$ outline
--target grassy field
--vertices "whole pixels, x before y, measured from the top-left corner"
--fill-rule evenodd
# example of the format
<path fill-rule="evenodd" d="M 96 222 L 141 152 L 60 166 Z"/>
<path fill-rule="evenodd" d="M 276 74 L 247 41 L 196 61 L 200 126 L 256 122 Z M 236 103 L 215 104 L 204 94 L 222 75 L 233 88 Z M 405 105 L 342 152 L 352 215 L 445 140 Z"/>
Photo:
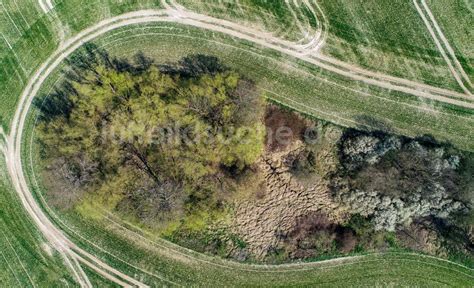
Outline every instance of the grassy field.
<path fill-rule="evenodd" d="M 320 4 L 328 19 L 330 35 L 322 52 L 338 58 L 346 62 L 350 62 L 370 69 L 405 78 L 427 83 L 431 85 L 461 91 L 455 81 L 423 22 L 412 1 L 369 0 L 371 1 L 357 0 L 344 1 L 340 0 L 321 0 Z M 467 38 L 472 32 L 467 32 L 473 23 L 468 24 L 470 14 L 460 2 L 467 2 L 461 0 L 452 2 L 459 2 L 449 4 L 444 1 L 429 1 L 435 3 L 439 9 L 434 12 L 436 17 L 444 18 L 456 31 L 448 31 L 451 36 L 450 41 L 459 44 L 463 47 L 471 45 L 473 38 Z M 459 13 L 463 16 L 458 18 Z"/>
<path fill-rule="evenodd" d="M 398 254 L 371 255 L 363 258 L 328 264 L 312 264 L 308 266 L 284 266 L 268 268 L 261 266 L 248 266 L 210 257 L 187 250 L 147 234 L 141 230 L 126 225 L 113 217 L 107 217 L 100 221 L 84 220 L 74 213 L 63 213 L 52 208 L 49 212 L 61 228 L 81 247 L 99 256 L 113 266 L 131 275 L 137 275 L 149 285 L 180 285 L 192 283 L 199 286 L 231 285 L 236 286 L 255 286 L 286 285 L 303 286 L 313 285 L 330 286 L 347 286 L 348 280 L 352 286 L 376 286 L 399 285 L 432 287 L 450 284 L 462 287 L 472 284 L 473 271 L 444 261 L 418 255 Z M 117 56 L 128 57 L 137 51 L 137 47 L 160 62 L 174 61 L 187 54 L 199 52 L 218 56 L 228 65 L 257 80 L 268 96 L 312 115 L 346 125 L 355 125 L 351 121 L 365 109 L 380 119 L 377 123 L 387 125 L 391 123 L 398 128 L 402 123 L 411 134 L 423 129 L 423 122 L 417 122 L 419 126 L 412 125 L 416 119 L 434 122 L 431 126 L 440 129 L 446 125 L 455 125 L 462 130 L 468 144 L 472 136 L 469 129 L 472 118 L 472 111 L 453 110 L 449 107 L 425 102 L 430 109 L 436 109 L 440 115 L 418 111 L 418 106 L 395 113 L 397 102 L 418 105 L 419 99 L 364 87 L 311 67 L 293 64 L 291 59 L 243 42 L 238 42 L 225 36 L 177 25 L 156 23 L 151 25 L 132 26 L 112 31 L 95 42 Z M 24 162 L 28 165 L 31 155 L 33 163 L 37 163 L 34 141 L 30 143 L 35 119 L 34 109 L 30 114 L 24 149 Z M 48 93 L 61 76 L 59 68 L 43 86 L 42 93 Z M 34 187 L 39 199 L 45 194 L 40 181 Z M 31 184 L 36 184 L 34 171 L 29 169 L 28 173 Z M 453 120 L 453 115 L 465 117 L 469 120 Z M 394 100 L 393 112 L 381 108 L 390 106 Z M 97 276 L 91 278 L 99 283 L 104 280 Z M 444 133 L 449 133 L 449 129 L 443 128 Z M 461 134 L 452 132 L 450 137 Z M 379 97 L 377 101 L 369 97 Z M 125 225 L 126 231 L 119 225 Z"/>
<path fill-rule="evenodd" d="M 93 0 L 87 1 L 75 0 L 59 1 L 55 0 L 54 8 L 66 33 L 66 36 L 70 36 L 104 19 L 135 10 L 148 9 L 162 9 L 161 0 L 143 0 L 139 1 L 133 0 Z"/>
<path fill-rule="evenodd" d="M 315 18 L 310 9 L 315 8 L 306 6 L 302 1 L 288 1 L 288 4 L 282 1 L 248 0 L 231 1 L 227 0 L 223 1 L 206 1 L 178 0 L 176 2 L 190 10 L 228 20 L 235 21 L 246 24 L 250 24 L 250 27 L 258 27 L 262 30 L 272 32 L 274 35 L 294 41 L 297 41 L 305 37 L 305 32 L 310 35 L 320 26 L 319 19 Z"/>
<path fill-rule="evenodd" d="M 98 274 L 98 273 L 87 266 L 83 265 L 82 268 L 85 273 L 89 279 L 89 280 L 93 286 L 94 287 L 121 287 Z"/>
<path fill-rule="evenodd" d="M 455 81 L 423 22 L 411 1 L 369 0 L 352 0 L 348 1 L 338 0 L 323 0 L 319 2 L 328 20 L 329 36 L 322 52 L 344 61 L 388 74 L 454 90 L 460 89 Z M 450 14 L 448 9 L 441 14 Z"/>
<path fill-rule="evenodd" d="M 449 82 L 446 87 L 457 89 L 456 85 L 426 32 L 420 28 L 422 24 L 416 12 L 410 4 L 394 4 L 390 1 L 364 4 L 351 1 L 342 4 L 331 1 L 321 1 L 321 5 L 329 21 L 330 35 L 327 41 L 326 52 L 345 61 L 352 62 L 375 70 L 415 79 L 436 85 Z M 39 12 L 38 4 L 25 1 L 8 1 L 3 4 L 7 9 L 2 12 L 0 31 L 4 37 L 0 43 L 0 59 L 3 71 L 0 75 L 0 100 L 4 103 L 0 108 L 0 121 L 6 130 L 18 97 L 26 81 L 32 73 L 58 45 L 58 38 L 71 36 L 83 29 L 105 18 L 138 9 L 161 8 L 160 1 L 100 1 L 83 3 L 79 0 L 71 1 L 55 1 L 55 16 L 45 15 Z M 220 16 L 229 8 L 248 16 L 254 15 L 260 19 L 262 15 L 272 15 L 262 19 L 272 19 L 273 23 L 265 28 L 274 31 L 289 28 L 295 19 L 283 2 L 249 1 L 231 2 L 236 4 L 221 2 L 219 9 L 208 8 L 217 4 L 204 1 L 188 3 L 185 1 L 180 3 L 202 12 L 218 10 L 212 15 Z M 307 27 L 317 26 L 318 20 L 310 17 L 304 5 L 292 8 L 300 15 L 306 15 Z M 400 21 L 395 15 L 398 10 L 411 17 Z M 365 12 L 370 4 L 371 9 L 369 18 Z M 287 23 L 277 28 L 275 23 Z M 365 53 L 363 49 L 371 49 L 371 53 Z M 404 25 L 402 30 L 398 26 L 399 22 Z M 386 27 L 383 31 L 376 27 Z M 21 25 L 27 22 L 32 25 Z M 54 28 L 60 24 L 60 29 Z M 42 49 L 32 49 L 39 46 Z"/>
<path fill-rule="evenodd" d="M 369 0 L 371 1 L 357 0 L 344 1 L 340 0 L 324 0 L 317 1 L 325 16 L 329 33 L 322 52 L 344 61 L 372 70 L 433 85 L 455 90 L 460 89 L 454 79 L 436 47 L 414 6 L 411 1 Z M 213 0 L 197 1 L 180 0 L 179 2 L 189 9 L 218 17 L 229 17 L 225 9 L 226 0 L 218 5 Z M 285 1 L 275 1 L 270 5 L 268 1 L 248 1 L 238 1 L 238 3 L 245 3 L 252 7 L 261 5 L 263 11 L 271 11 L 277 23 L 286 23 L 280 19 L 292 20 L 290 16 L 280 12 L 277 3 L 283 5 Z M 441 12 L 447 19 L 451 19 L 451 13 L 456 13 L 456 7 L 450 10 Z M 268 25 L 267 30 L 276 31 L 276 25 Z M 462 37 L 464 45 L 470 45 L 470 42 Z M 446 5 L 437 2 L 439 6 L 446 10 Z M 291 32 L 284 36 L 292 36 L 296 32 Z M 292 25 L 285 25 L 290 30 Z M 466 25 L 462 27 L 471 27 Z"/>
<path fill-rule="evenodd" d="M 95 41 L 118 56 L 131 56 L 138 48 L 159 61 L 173 61 L 191 53 L 204 53 L 218 56 L 229 66 L 258 81 L 260 87 L 269 98 L 313 116 L 346 126 L 369 126 L 411 136 L 430 134 L 474 152 L 473 111 L 359 84 L 281 54 L 215 33 L 172 24 L 155 23 L 150 25 L 132 26 L 116 30 Z M 233 285 L 238 286 L 289 286 L 391 286 L 473 286 L 473 271 L 442 261 L 417 255 L 399 254 L 372 255 L 362 258 L 328 264 L 269 268 L 243 265 L 209 257 L 186 250 L 159 239 L 143 238 L 122 229 L 110 219 L 99 222 L 86 221 L 73 214 L 66 214 L 50 210 L 55 222 L 67 232 L 78 245 L 98 255 L 111 265 L 152 285 L 179 285 L 192 283 L 199 286 Z M 448 87 L 454 87 L 447 70 L 423 29 L 405 3 L 392 17 L 379 8 L 393 5 L 386 1 L 373 3 L 374 13 L 383 13 L 369 21 L 363 11 L 364 3 L 321 1 L 330 22 L 340 23 L 331 32 L 326 52 L 333 56 L 377 70 Z M 89 1 L 85 4 L 78 0 L 54 1 L 57 18 L 42 14 L 35 1 L 10 0 L 2 2 L 6 9 L 0 6 L 0 60 L 2 65 L 0 77 L 0 121 L 6 129 L 10 121 L 19 95 L 31 73 L 58 47 L 59 35 L 54 23 L 63 25 L 62 33 L 67 37 L 105 18 L 137 9 L 161 7 L 159 1 Z M 0 182 L 0 246 L 2 253 L 0 260 L 0 286 L 30 286 L 30 281 L 46 286 L 64 286 L 63 282 L 75 284 L 57 256 L 50 256 L 42 244 L 44 241 L 26 215 L 8 182 L 5 173 L 1 169 Z M 239 14 L 229 16 L 233 19 L 241 18 L 250 22 L 261 16 L 269 16 L 263 26 L 291 39 L 300 37 L 291 15 L 283 6 L 265 1 L 240 1 Z M 30 112 L 29 128 L 25 136 L 23 161 L 29 165 L 30 138 L 33 131 L 35 111 Z M 414 29 L 399 29 L 395 17 L 400 14 L 401 10 L 410 16 L 406 23 Z M 85 269 L 94 284 L 100 286 L 113 286 L 92 271 Z M 41 92 L 46 94 L 61 75 L 59 69 L 48 80 Z M 44 193 L 40 181 L 36 187 L 31 168 L 27 173 L 39 199 Z M 397 29 L 397 33 L 373 31 L 388 16 L 387 30 Z M 462 55 L 469 55 L 469 47 L 464 40 L 455 45 Z M 345 25 L 352 25 L 356 31 L 348 35 L 342 35 Z M 358 17 L 338 18 L 338 6 L 341 11 Z M 381 59 L 388 59 L 387 67 L 377 66 Z M 222 15 L 222 7 L 213 7 L 215 15 Z M 310 27 L 317 27 L 317 20 L 307 20 Z M 195 6 L 202 11 L 211 6 Z M 244 15 L 259 9 L 252 17 Z M 277 23 L 286 23 L 283 28 Z"/>
<path fill-rule="evenodd" d="M 42 13 L 36 1 L 18 0 L 7 0 L 0 3 L 0 111 L 0 124 L 7 130 L 9 122 L 14 111 L 19 96 L 28 78 L 53 51 L 57 47 L 58 39 L 53 24 L 52 19 Z"/>
<path fill-rule="evenodd" d="M 72 224 L 76 230 L 81 230 L 81 234 L 91 242 L 82 241 L 73 234 L 73 238 L 92 252 L 100 256 L 113 266 L 132 275 L 138 275 L 144 282 L 153 286 L 162 286 L 193 285 L 202 287 L 217 286 L 305 286 L 309 285 L 344 286 L 349 282 L 355 286 L 365 285 L 370 286 L 380 285 L 385 286 L 390 284 L 431 287 L 449 284 L 458 287 L 466 287 L 472 284 L 473 279 L 471 270 L 461 268 L 455 265 L 417 255 L 392 254 L 372 255 L 359 259 L 329 263 L 314 264 L 309 266 L 290 266 L 270 267 L 241 265 L 189 252 L 159 240 L 152 242 L 139 240 L 137 235 L 129 235 L 112 224 L 106 222 L 101 224 L 87 223 L 79 223 L 72 220 Z M 104 253 L 96 249 L 91 249 L 91 243 L 96 243 L 109 253 Z"/>
<path fill-rule="evenodd" d="M 466 72 L 470 77 L 471 81 L 474 82 L 474 50 L 472 46 L 474 42 L 474 32 L 472 28 L 474 25 L 474 2 L 466 0 L 454 0 L 438 1 L 428 0 L 427 2 L 443 32 L 456 54 L 456 57 L 460 62 Z"/>
<path fill-rule="evenodd" d="M 0 286 L 5 287 L 27 287 L 39 284 L 50 287 L 55 286 L 62 286 L 75 283 L 64 266 L 60 257 L 46 243 L 39 232 L 24 211 L 20 202 L 7 179 L 4 159 L 0 157 L 0 258 Z"/>

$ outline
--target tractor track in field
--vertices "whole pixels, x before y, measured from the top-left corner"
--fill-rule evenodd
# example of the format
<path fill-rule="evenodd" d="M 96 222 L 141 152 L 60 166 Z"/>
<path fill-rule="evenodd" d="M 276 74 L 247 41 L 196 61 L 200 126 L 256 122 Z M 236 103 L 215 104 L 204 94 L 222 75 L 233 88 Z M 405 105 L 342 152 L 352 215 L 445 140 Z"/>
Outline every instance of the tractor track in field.
<path fill-rule="evenodd" d="M 38 0 L 38 3 L 41 9 L 44 13 L 48 13 L 50 11 L 54 8 L 54 6 L 51 0 Z"/>
<path fill-rule="evenodd" d="M 465 93 L 470 96 L 473 96 L 471 90 L 473 87 L 469 77 L 465 71 L 457 58 L 453 49 L 444 35 L 442 31 L 430 9 L 425 0 L 413 0 L 416 9 L 423 21 L 445 62 L 447 63 L 448 67 L 456 81 Z M 421 2 L 421 7 L 419 3 L 419 2 Z"/>
<path fill-rule="evenodd" d="M 72 242 L 65 233 L 52 222 L 37 201 L 27 182 L 21 157 L 22 152 L 21 147 L 23 134 L 28 112 L 33 100 L 42 84 L 46 80 L 50 73 L 56 69 L 60 63 L 85 42 L 89 41 L 109 31 L 128 25 L 151 22 L 166 22 L 179 23 L 226 34 L 241 39 L 249 41 L 294 57 L 354 80 L 363 82 L 383 88 L 399 91 L 418 96 L 469 108 L 474 108 L 474 104 L 463 94 L 377 73 L 364 70 L 335 60 L 307 50 L 302 49 L 294 44 L 228 21 L 218 19 L 198 14 L 182 9 L 177 9 L 167 5 L 167 10 L 142 10 L 121 15 L 104 20 L 91 27 L 80 32 L 70 39 L 65 41 L 58 49 L 35 73 L 29 80 L 27 85 L 21 96 L 12 124 L 9 136 L 4 136 L 5 140 L 3 151 L 6 157 L 7 168 L 14 187 L 26 211 L 52 246 L 60 253 L 82 287 L 91 287 L 90 283 L 79 263 L 87 266 L 111 281 L 123 286 L 131 286 L 146 287 L 145 284 L 117 270 Z M 179 285 L 169 280 L 161 279 L 173 285 Z"/>
<path fill-rule="evenodd" d="M 185 10 L 185 8 L 173 3 L 175 2 L 170 0 L 171 4 L 165 3 L 166 11 L 173 22 L 197 27 L 203 29 L 219 32 L 257 44 L 277 51 L 309 63 L 328 71 L 341 75 L 355 81 L 363 82 L 370 85 L 401 92 L 417 96 L 468 108 L 474 108 L 474 99 L 469 95 L 412 81 L 367 70 L 357 66 L 343 62 L 334 58 L 323 55 L 312 50 L 313 45 L 309 49 L 305 49 L 295 43 L 280 39 L 254 29 L 250 28 L 225 20 L 223 20 Z"/>
<path fill-rule="evenodd" d="M 472 89 L 474 87 L 469 77 L 465 71 L 461 64 L 457 58 L 453 48 L 452 47 L 443 32 L 427 3 L 426 0 L 421 0 L 421 2 L 424 8 L 427 13 L 433 24 L 433 26 L 437 32 L 441 41 L 444 45 L 452 61 L 453 62 L 454 62 L 453 66 L 455 66 L 460 74 L 461 74 L 461 78 L 468 84 L 468 88 Z M 471 90 L 468 91 L 470 92 L 472 96 Z"/>

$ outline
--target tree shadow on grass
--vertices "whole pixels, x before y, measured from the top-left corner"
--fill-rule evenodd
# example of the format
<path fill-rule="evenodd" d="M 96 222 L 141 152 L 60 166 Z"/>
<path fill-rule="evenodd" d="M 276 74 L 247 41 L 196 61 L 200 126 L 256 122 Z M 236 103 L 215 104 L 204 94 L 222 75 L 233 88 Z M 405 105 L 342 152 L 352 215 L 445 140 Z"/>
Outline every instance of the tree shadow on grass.
<path fill-rule="evenodd" d="M 387 121 L 382 120 L 369 115 L 363 114 L 361 114 L 356 116 L 355 115 L 354 120 L 358 123 L 356 127 L 356 128 L 364 131 L 371 132 L 378 131 L 388 133 L 394 133 L 394 130 L 391 125 L 387 123 Z"/>
<path fill-rule="evenodd" d="M 197 78 L 203 75 L 215 75 L 229 70 L 217 57 L 208 55 L 200 54 L 194 54 L 185 57 L 181 59 L 178 63 L 159 65 L 160 70 L 166 73 L 175 74 L 185 78 Z"/>

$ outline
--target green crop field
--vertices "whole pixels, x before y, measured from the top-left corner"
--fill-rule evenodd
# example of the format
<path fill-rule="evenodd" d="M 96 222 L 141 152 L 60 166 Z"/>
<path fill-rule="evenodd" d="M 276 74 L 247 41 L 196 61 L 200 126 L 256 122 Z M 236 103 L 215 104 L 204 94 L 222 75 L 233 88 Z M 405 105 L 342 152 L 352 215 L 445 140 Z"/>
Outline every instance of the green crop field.
<path fill-rule="evenodd" d="M 0 120 L 3 127 L 7 130 L 9 121 L 15 108 L 20 94 L 29 77 L 54 50 L 57 47 L 58 39 L 51 21 L 48 17 L 40 12 L 36 2 L 24 1 L 2 1 L 0 8 L 0 101 Z M 33 49 L 38 46 L 41 49 Z"/>
<path fill-rule="evenodd" d="M 4 287 L 10 286 L 21 287 L 28 287 L 39 283 L 46 286 L 56 286 L 74 284 L 74 279 L 69 275 L 59 255 L 49 246 L 23 209 L 21 204 L 7 180 L 4 158 L 0 158 L 0 240 L 0 285 Z"/>
<path fill-rule="evenodd" d="M 442 29 L 449 42 L 453 47 L 457 57 L 470 77 L 471 81 L 474 81 L 474 51 L 472 47 L 472 44 L 474 40 L 474 33 L 472 28 L 474 25 L 474 3 L 471 1 L 458 0 L 438 1 L 429 0 L 428 2 Z"/>
<path fill-rule="evenodd" d="M 305 37 L 305 33 L 309 34 L 314 33 L 320 24 L 318 19 L 313 15 L 310 9 L 315 9 L 312 5 L 308 6 L 304 3 L 300 1 L 288 1 L 288 4 L 284 1 L 247 0 L 241 1 L 199 1 L 181 0 L 176 2 L 191 10 L 201 13 L 225 19 L 259 26 L 281 37 L 288 39 L 297 41 Z"/>
<path fill-rule="evenodd" d="M 268 99 L 307 114 L 342 126 L 384 130 L 408 136 L 431 135 L 465 150 L 474 151 L 474 113 L 471 109 L 355 81 L 294 57 L 224 33 L 168 22 L 154 22 L 145 24 L 133 24 L 111 30 L 94 39 L 94 43 L 118 57 L 130 57 L 140 50 L 159 63 L 173 62 L 186 55 L 200 53 L 218 56 L 228 66 L 255 80 Z M 292 265 L 270 266 L 237 263 L 197 253 L 175 245 L 117 218 L 109 211 L 101 211 L 107 216 L 100 220 L 85 220 L 75 213 L 56 210 L 48 205 L 49 197 L 39 176 L 38 149 L 34 133 L 37 110 L 32 106 L 28 116 L 21 146 L 21 154 L 27 180 L 36 200 L 51 219 L 78 247 L 94 255 L 112 267 L 151 286 L 202 286 L 206 287 L 229 286 L 360 286 L 473 287 L 474 277 L 473 269 L 441 259 L 403 252 L 363 255 L 326 262 L 298 263 Z M 319 9 L 313 2 L 297 1 L 198 1 L 178 0 L 179 4 L 193 11 L 264 30 L 289 41 L 304 39 L 325 25 L 328 32 L 321 53 L 370 70 L 461 92 L 411 1 L 348 1 L 328 0 L 316 1 L 324 14 L 311 14 Z M 0 123 L 6 133 L 10 132 L 11 122 L 22 92 L 32 75 L 64 41 L 99 22 L 124 13 L 149 9 L 161 9 L 173 3 L 155 0 L 137 1 L 132 0 L 52 1 L 54 8 L 45 15 L 37 1 L 19 0 L 6 0 L 0 6 Z M 3 154 L 0 156 L 0 286 L 36 286 L 45 287 L 77 285 L 76 281 L 57 252 L 48 244 L 24 209 L 9 179 Z M 447 4 L 436 1 L 427 1 L 466 71 L 473 80 L 472 32 L 464 27 L 473 27 L 472 7 L 467 7 L 469 1 L 451 0 Z M 48 94 L 63 77 L 63 65 L 56 68 L 42 85 L 38 94 Z M 117 285 L 81 263 L 84 272 L 94 286 L 105 287 Z"/>
<path fill-rule="evenodd" d="M 245 73 L 251 73 L 252 77 L 260 80 L 269 86 L 262 86 L 267 92 L 269 97 L 300 109 L 312 115 L 325 118 L 330 117 L 314 109 L 304 107 L 310 105 L 299 106 L 287 99 L 292 99 L 306 103 L 313 101 L 320 101 L 312 107 L 319 108 L 323 105 L 330 105 L 330 101 L 324 100 L 323 95 L 330 92 L 333 97 L 349 97 L 350 94 L 341 96 L 335 92 L 331 92 L 330 87 L 319 82 L 332 76 L 336 88 L 348 84 L 342 79 L 337 79 L 332 75 L 326 75 L 321 71 L 314 71 L 302 65 L 296 65 L 291 70 L 287 67 L 290 60 L 281 55 L 272 55 L 288 64 L 283 66 L 277 61 L 273 61 L 261 56 L 267 53 L 272 56 L 271 51 L 262 51 L 248 44 L 244 45 L 222 35 L 204 33 L 197 29 L 190 29 L 184 26 L 161 23 L 127 27 L 108 33 L 96 41 L 99 46 L 107 49 L 114 55 L 121 57 L 129 57 L 136 52 L 136 45 L 140 46 L 142 51 L 153 57 L 160 62 L 170 62 L 190 53 L 200 52 L 219 56 L 224 60 L 226 65 L 231 65 Z M 172 254 L 191 253 L 192 257 L 203 257 L 208 261 L 220 263 L 218 259 L 209 259 L 204 256 L 194 254 L 152 236 L 147 240 L 143 239 L 137 243 L 140 248 L 132 247 L 123 249 L 130 241 L 137 242 L 133 234 L 124 234 L 120 227 L 112 221 L 120 221 L 112 217 L 98 223 L 94 222 L 81 220 L 79 215 L 73 214 L 63 214 L 59 211 L 51 210 L 61 221 L 65 231 L 85 249 L 108 260 L 111 265 L 131 273 L 142 273 L 150 283 L 165 284 L 161 277 L 177 283 L 186 283 L 191 279 L 199 279 L 199 283 L 211 285 L 227 278 L 230 284 L 237 280 L 243 285 L 250 285 L 254 283 L 270 283 L 260 276 L 250 276 L 241 272 L 237 275 L 214 268 L 198 265 L 201 268 L 196 271 L 181 262 L 196 261 L 200 260 L 184 260 L 179 258 L 191 256 L 177 256 Z M 373 278 L 373 285 L 404 281 L 407 285 L 416 283 L 417 279 L 421 274 L 404 277 L 404 279 L 396 278 L 394 270 L 405 275 L 414 267 L 406 264 L 421 265 L 420 271 L 427 273 L 424 269 L 431 269 L 430 258 L 421 260 L 416 257 L 420 256 L 402 254 L 401 260 L 395 260 L 398 256 L 394 255 L 388 256 L 374 256 L 374 264 L 351 264 L 341 270 L 350 275 L 358 281 L 367 281 L 371 276 L 364 273 L 365 277 L 353 276 L 368 268 L 373 274 L 381 273 L 385 276 Z M 340 267 L 334 270 L 324 268 L 324 274 L 317 273 L 313 278 L 306 279 L 302 276 L 295 276 L 285 275 L 286 283 L 290 283 L 304 285 L 304 281 L 323 284 L 328 282 L 343 283 L 347 280 L 328 280 L 338 275 Z M 42 89 L 42 93 L 47 93 L 61 76 L 60 69 L 46 82 Z M 452 110 L 448 107 L 438 107 L 447 113 L 472 118 L 468 111 L 461 111 Z M 407 128 L 413 119 L 406 119 L 409 115 L 399 116 L 393 113 L 394 121 L 407 121 Z M 35 117 L 34 110 L 31 114 L 29 133 L 25 135 L 25 139 L 30 139 Z M 26 141 L 24 151 L 35 151 L 34 142 Z M 116 257 L 90 246 L 91 243 L 100 243 L 99 246 Z M 35 183 L 35 164 L 30 173 L 30 180 Z M 345 122 L 334 115 L 332 121 L 350 125 L 350 122 Z M 435 283 L 443 278 L 435 279 L 423 279 L 423 283 Z M 25 160 L 31 155 L 34 164 L 37 153 L 25 154 Z M 411 100 L 402 95 L 392 95 L 407 102 Z M 204 37 L 214 39 L 210 42 L 196 40 Z M 37 192 L 39 196 L 44 194 L 40 183 Z M 466 127 L 465 133 L 469 133 L 468 122 L 460 125 Z M 131 264 L 125 264 L 122 260 L 117 261 L 117 257 L 125 260 Z M 189 44 L 189 37 L 193 37 L 193 44 Z M 373 271 L 373 266 L 377 266 L 381 270 Z M 247 59 L 246 61 L 235 60 L 238 54 L 238 59 Z M 135 267 L 140 267 L 147 272 L 141 271 Z M 293 81 L 303 81 L 301 85 Z M 222 47 L 216 46 L 216 43 L 221 43 Z M 325 274 L 335 273 L 333 277 Z M 381 100 L 381 105 L 388 105 Z M 200 51 L 194 50 L 197 45 Z M 380 109 L 375 107 L 374 113 Z M 281 73 L 283 67 L 286 73 Z M 464 281 L 470 281 L 468 276 Z M 354 89 L 361 89 L 357 85 Z M 453 117 L 446 117 L 447 121 Z M 213 275 L 210 280 L 208 274 Z M 386 114 L 381 118 L 386 119 Z M 109 234 L 104 234 L 104 229 Z M 184 36 L 172 36 L 176 34 Z M 169 252 L 176 250 L 179 252 Z"/>
<path fill-rule="evenodd" d="M 450 89 L 459 89 L 447 66 L 432 40 L 421 18 L 415 9 L 412 1 L 364 1 L 360 0 L 342 1 L 325 0 L 317 1 L 325 17 L 320 16 L 319 23 L 326 19 L 328 28 L 328 36 L 322 52 L 344 61 L 373 70 Z M 221 17 L 226 17 L 225 1 L 217 5 L 215 1 L 182 1 L 177 1 L 189 9 Z M 462 18 L 454 17 L 463 25 L 451 25 L 455 29 L 469 29 L 472 25 L 472 15 L 466 8 L 454 3 L 451 11 L 457 14 L 461 13 L 457 9 L 465 12 Z M 285 19 L 292 21 L 291 16 L 276 12 L 281 10 L 271 6 L 264 1 L 249 1 L 254 3 L 250 7 L 259 5 L 274 11 L 274 15 L 278 20 Z M 468 46 L 474 39 L 465 37 L 465 31 L 461 30 L 457 33 L 464 35 L 457 38 L 461 45 Z M 433 1 L 441 10 L 446 7 L 445 2 Z M 272 25 L 270 30 L 278 34 L 279 29 L 276 25 Z M 444 11 L 440 15 L 446 16 L 446 20 L 454 18 Z M 285 36 L 295 34 L 295 32 L 288 32 Z M 467 64 L 468 68 L 472 71 L 472 64 Z M 291 25 L 282 26 L 290 29 Z M 237 1 L 244 5 L 245 1 Z M 464 2 L 460 0 L 450 2 Z M 261 17 L 265 20 L 269 17 Z M 281 21 L 277 23 L 285 23 Z"/>
<path fill-rule="evenodd" d="M 65 28 L 65 30 L 70 36 L 102 20 L 128 12 L 144 9 L 157 9 L 162 8 L 161 1 L 157 0 L 148 0 L 142 1 L 128 0 L 124 1 L 118 0 L 110 0 L 106 1 L 98 0 L 86 1 L 86 2 L 79 0 L 73 0 L 69 1 L 55 1 L 55 10 L 61 23 Z"/>
<path fill-rule="evenodd" d="M 329 1 L 321 1 L 321 5 L 326 12 L 332 37 L 328 37 L 328 44 L 324 48 L 327 53 L 346 61 L 369 68 L 398 76 L 452 89 L 456 88 L 456 84 L 447 67 L 423 23 L 421 17 L 417 14 L 412 1 Z M 352 50 L 348 54 L 347 50 Z"/>

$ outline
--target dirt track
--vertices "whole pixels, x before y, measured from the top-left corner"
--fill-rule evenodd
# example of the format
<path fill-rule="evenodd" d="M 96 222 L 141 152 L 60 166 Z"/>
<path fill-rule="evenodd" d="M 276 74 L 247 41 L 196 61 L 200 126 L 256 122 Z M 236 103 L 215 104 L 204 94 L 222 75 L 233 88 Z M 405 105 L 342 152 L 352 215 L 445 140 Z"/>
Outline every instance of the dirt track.
<path fill-rule="evenodd" d="M 460 99 L 473 100 L 473 98 L 468 95 L 432 86 L 363 69 L 354 65 L 348 64 L 333 58 L 317 53 L 311 50 L 303 50 L 295 43 L 289 42 L 238 24 L 185 10 L 181 8 L 177 10 L 167 4 L 169 14 L 172 22 L 180 23 L 218 32 L 249 41 L 294 57 L 315 65 L 321 68 L 346 77 L 353 80 L 362 82 L 383 88 L 402 92 L 420 97 L 427 98 L 468 108 L 474 108 L 474 103 L 460 100 Z"/>
<path fill-rule="evenodd" d="M 472 87 L 470 80 L 459 62 L 456 57 L 454 52 L 441 30 L 429 8 L 425 0 L 421 0 L 423 8 L 422 9 L 416 0 L 412 0 L 415 6 L 417 11 L 421 17 L 426 26 L 438 49 L 442 56 L 445 60 L 453 76 L 456 80 L 459 85 L 467 95 L 472 96 L 472 94 L 469 90 L 464 83 L 465 80 L 469 87 Z M 423 11 L 424 9 L 428 16 L 428 19 Z M 444 48 L 449 51 L 449 57 L 448 55 Z M 434 28 L 438 34 L 437 35 L 433 29 Z M 438 35 L 442 40 L 438 39 Z M 441 40 L 443 43 L 442 45 Z"/>
<path fill-rule="evenodd" d="M 451 46 L 449 42 L 446 38 L 442 30 L 428 5 L 427 6 L 426 0 L 421 0 L 421 2 L 428 15 L 431 20 L 432 23 L 440 38 L 452 60 L 459 71 L 464 81 L 468 84 L 469 88 L 473 89 L 473 85 L 471 82 L 469 77 L 463 68 L 456 56 L 454 50 Z"/>

